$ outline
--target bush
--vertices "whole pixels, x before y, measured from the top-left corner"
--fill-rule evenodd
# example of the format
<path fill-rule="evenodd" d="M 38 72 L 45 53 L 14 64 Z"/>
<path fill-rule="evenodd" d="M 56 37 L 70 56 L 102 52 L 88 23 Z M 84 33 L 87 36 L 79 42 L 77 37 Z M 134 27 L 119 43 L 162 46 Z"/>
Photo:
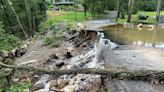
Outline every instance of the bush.
<path fill-rule="evenodd" d="M 45 45 L 49 45 L 51 47 L 60 47 L 60 42 L 63 38 L 60 36 L 52 35 L 54 36 L 46 37 L 44 39 L 44 43 Z"/>
<path fill-rule="evenodd" d="M 7 34 L 4 30 L 4 28 L 3 30 L 1 25 L 0 30 L 0 50 L 8 50 L 9 51 L 16 47 L 18 47 L 22 44 L 22 40 L 15 36 L 10 34 Z"/>
<path fill-rule="evenodd" d="M 147 1 L 144 3 L 143 10 L 148 11 L 155 11 L 156 9 L 156 0 L 151 0 Z"/>

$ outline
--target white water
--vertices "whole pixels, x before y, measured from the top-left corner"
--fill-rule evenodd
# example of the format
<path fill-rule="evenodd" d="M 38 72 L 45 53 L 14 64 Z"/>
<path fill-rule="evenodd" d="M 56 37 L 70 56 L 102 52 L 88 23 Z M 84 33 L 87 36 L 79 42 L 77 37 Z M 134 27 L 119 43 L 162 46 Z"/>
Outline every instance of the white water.
<path fill-rule="evenodd" d="M 116 44 L 112 42 L 108 39 L 104 38 L 104 33 L 102 33 L 98 32 L 97 35 L 97 39 L 94 46 L 94 53 L 95 57 L 94 57 L 92 66 L 95 67 L 98 65 L 96 64 L 101 64 L 99 65 L 104 64 L 104 58 L 107 57 L 109 52 L 113 49 L 117 47 L 117 44 Z"/>

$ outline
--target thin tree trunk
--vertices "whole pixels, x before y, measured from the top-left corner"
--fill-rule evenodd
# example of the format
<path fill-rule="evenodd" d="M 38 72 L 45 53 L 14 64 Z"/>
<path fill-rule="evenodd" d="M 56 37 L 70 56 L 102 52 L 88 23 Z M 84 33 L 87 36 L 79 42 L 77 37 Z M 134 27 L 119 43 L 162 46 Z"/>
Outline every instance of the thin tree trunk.
<path fill-rule="evenodd" d="M 132 9 L 134 1 L 135 0 L 129 0 L 128 7 L 128 17 L 127 22 L 130 23 L 131 21 L 132 13 Z"/>
<path fill-rule="evenodd" d="M 157 3 L 157 8 L 156 13 L 157 11 L 156 19 L 158 23 L 160 20 L 159 21 L 160 17 L 161 5 L 161 3 L 162 5 L 161 0 L 158 0 Z"/>
<path fill-rule="evenodd" d="M 20 26 L 26 38 L 27 40 L 28 38 L 28 36 L 21 23 L 19 17 L 18 17 L 16 12 L 15 11 L 15 10 L 11 4 L 10 4 L 8 0 L 4 0 L 8 2 L 5 3 L 10 7 L 14 14 L 18 22 L 18 23 Z"/>
<path fill-rule="evenodd" d="M 29 30 L 28 28 L 29 32 L 29 35 L 33 36 L 33 32 L 31 31 L 33 31 L 32 26 L 31 16 L 31 12 L 29 4 L 27 1 L 28 0 L 24 0 L 25 7 L 26 11 L 26 15 L 28 22 Z"/>
<path fill-rule="evenodd" d="M 84 0 L 84 5 L 83 3 L 84 10 L 84 14 L 86 20 L 87 17 L 87 9 L 86 0 Z"/>
<path fill-rule="evenodd" d="M 131 7 L 132 8 L 131 6 L 132 0 L 129 0 L 128 7 L 128 17 L 127 22 L 130 23 L 131 21 L 132 11 Z"/>
<path fill-rule="evenodd" d="M 120 9 L 119 11 L 120 5 L 120 0 L 117 0 L 117 12 L 116 21 L 117 23 L 120 13 Z"/>

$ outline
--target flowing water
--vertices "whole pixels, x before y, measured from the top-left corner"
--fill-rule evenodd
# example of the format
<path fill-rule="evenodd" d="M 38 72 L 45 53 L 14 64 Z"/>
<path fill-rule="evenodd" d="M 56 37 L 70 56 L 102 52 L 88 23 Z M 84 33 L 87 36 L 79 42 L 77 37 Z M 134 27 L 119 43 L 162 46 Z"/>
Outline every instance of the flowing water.
<path fill-rule="evenodd" d="M 112 26 L 107 26 L 102 29 L 106 30 L 104 31 L 106 35 L 106 37 L 107 37 L 112 41 L 116 42 L 117 44 L 124 45 L 133 45 L 142 46 L 151 47 L 160 48 L 164 48 L 164 28 L 161 26 L 154 26 L 154 30 L 153 28 L 152 30 L 147 27 L 143 27 L 142 29 L 138 29 L 136 25 L 125 27 L 122 25 L 116 25 Z"/>

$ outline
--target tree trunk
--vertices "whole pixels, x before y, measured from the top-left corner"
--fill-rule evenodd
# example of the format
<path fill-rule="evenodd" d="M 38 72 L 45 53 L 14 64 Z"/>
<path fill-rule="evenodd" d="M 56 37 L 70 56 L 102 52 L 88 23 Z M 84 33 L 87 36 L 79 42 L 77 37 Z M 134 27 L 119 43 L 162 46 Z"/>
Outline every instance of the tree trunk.
<path fill-rule="evenodd" d="M 132 13 L 132 9 L 134 1 L 135 0 L 129 0 L 128 7 L 128 17 L 127 22 L 130 23 L 131 21 Z"/>
<path fill-rule="evenodd" d="M 84 14 L 86 20 L 87 17 L 87 5 L 86 0 L 84 0 L 84 5 L 83 3 L 84 10 Z"/>
<path fill-rule="evenodd" d="M 120 13 L 120 0 L 117 0 L 117 12 L 116 21 L 117 23 Z"/>
<path fill-rule="evenodd" d="M 28 24 L 29 36 L 33 36 L 32 22 L 31 19 L 31 10 L 28 2 L 26 1 L 28 0 L 24 0 L 25 7 L 26 11 L 26 15 L 28 22 Z"/>
<path fill-rule="evenodd" d="M 156 13 L 157 11 L 156 19 L 158 23 L 160 20 L 159 21 L 160 17 L 161 5 L 161 3 L 162 5 L 161 0 L 157 0 L 157 8 Z"/>
<path fill-rule="evenodd" d="M 7 6 L 10 7 L 14 14 L 18 22 L 18 23 L 22 30 L 26 38 L 27 40 L 28 38 L 28 36 L 21 23 L 19 17 L 18 17 L 16 12 L 15 11 L 15 10 L 11 4 L 10 4 L 8 0 L 3 0 L 6 1 Z"/>
<path fill-rule="evenodd" d="M 92 74 L 103 75 L 107 76 L 111 79 L 120 79 L 137 80 L 143 80 L 150 81 L 154 79 L 161 80 L 163 80 L 164 78 L 164 71 L 153 71 L 149 70 L 145 71 L 137 70 L 139 71 L 123 71 L 117 72 L 101 69 L 70 69 L 66 70 L 56 69 L 53 70 L 40 68 L 29 67 L 23 66 L 15 66 L 3 64 L 4 63 L 0 62 L 0 66 L 10 68 L 12 68 L 16 70 L 27 71 L 31 71 L 38 74 L 43 74 L 58 75 L 56 76 L 62 75 L 69 74 L 67 75 L 74 74 Z"/>

